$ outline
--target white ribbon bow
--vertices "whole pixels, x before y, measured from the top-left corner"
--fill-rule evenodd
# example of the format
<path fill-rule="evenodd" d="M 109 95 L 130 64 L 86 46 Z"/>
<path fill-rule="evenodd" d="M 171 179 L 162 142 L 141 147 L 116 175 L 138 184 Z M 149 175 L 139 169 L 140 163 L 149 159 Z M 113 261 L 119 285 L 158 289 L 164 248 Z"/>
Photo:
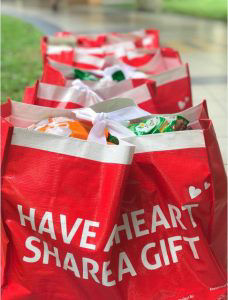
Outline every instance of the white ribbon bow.
<path fill-rule="evenodd" d="M 72 81 L 72 87 L 76 89 L 77 91 L 83 93 L 85 96 L 85 100 L 87 102 L 83 104 L 87 106 L 88 106 L 101 102 L 105 101 L 99 95 L 88 86 L 81 81 L 80 79 L 75 79 L 77 80 Z"/>
<path fill-rule="evenodd" d="M 96 85 L 96 89 L 112 86 L 115 81 L 113 80 L 112 76 L 115 72 L 120 71 L 122 71 L 124 75 L 125 79 L 140 78 L 145 78 L 148 76 L 144 73 L 136 70 L 136 68 L 129 66 L 126 64 L 122 63 L 120 64 L 116 64 L 112 66 L 108 67 L 107 67 L 103 70 L 93 70 L 93 73 L 99 75 L 103 77 L 98 81 Z"/>
<path fill-rule="evenodd" d="M 77 119 L 89 121 L 93 122 L 93 126 L 88 136 L 88 140 L 93 141 L 98 143 L 107 144 L 106 138 L 104 133 L 106 128 L 110 134 L 120 139 L 124 137 L 131 137 L 136 135 L 132 131 L 127 128 L 128 123 L 129 125 L 129 120 L 137 119 L 143 117 L 149 116 L 151 114 L 141 109 L 137 106 L 130 106 L 118 110 L 107 113 L 102 112 L 96 113 L 93 109 L 89 108 L 85 108 L 73 110 L 75 114 Z"/>
<path fill-rule="evenodd" d="M 128 128 L 117 122 L 113 120 L 109 119 L 109 117 L 107 113 L 98 113 L 95 118 L 93 127 L 92 127 L 88 136 L 88 140 L 103 144 L 107 144 L 107 141 L 104 133 L 106 128 L 107 130 L 108 128 L 108 132 L 112 135 L 119 138 L 128 137 L 134 136 L 134 133 L 128 129 Z"/>
<path fill-rule="evenodd" d="M 103 76 L 105 78 L 112 78 L 112 75 L 119 70 L 122 71 L 125 77 L 125 79 L 138 78 L 146 78 L 147 76 L 145 73 L 137 71 L 137 69 L 133 67 L 123 63 L 119 64 L 116 64 L 112 66 L 108 67 L 107 67 L 103 70 L 95 70 L 93 71 L 95 74 Z"/>

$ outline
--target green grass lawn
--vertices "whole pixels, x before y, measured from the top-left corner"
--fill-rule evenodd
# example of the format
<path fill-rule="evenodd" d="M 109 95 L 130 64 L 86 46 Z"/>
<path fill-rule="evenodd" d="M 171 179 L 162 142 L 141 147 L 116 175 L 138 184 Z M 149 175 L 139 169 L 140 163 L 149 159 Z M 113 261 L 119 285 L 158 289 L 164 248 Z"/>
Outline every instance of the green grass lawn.
<path fill-rule="evenodd" d="M 163 7 L 164 11 L 179 13 L 195 16 L 221 20 L 226 21 L 227 15 L 227 0 L 164 0 L 164 4 Z"/>
<path fill-rule="evenodd" d="M 1 37 L 1 53 L 2 57 L 1 72 L 1 99 L 4 103 L 9 96 L 14 100 L 21 100 L 26 86 L 31 85 L 42 75 L 42 62 L 40 50 L 40 39 L 43 34 L 33 27 L 33 26 L 15 18 L 7 16 L 2 16 L 1 21 L 2 34 Z"/>
<path fill-rule="evenodd" d="M 164 12 L 177 13 L 194 16 L 199 17 L 214 19 L 226 21 L 227 15 L 227 0 L 163 0 L 162 11 Z M 111 7 L 123 10 L 137 10 L 137 0 L 132 0 L 132 2 L 126 2 L 122 1 L 124 2 L 115 4 L 107 5 Z"/>

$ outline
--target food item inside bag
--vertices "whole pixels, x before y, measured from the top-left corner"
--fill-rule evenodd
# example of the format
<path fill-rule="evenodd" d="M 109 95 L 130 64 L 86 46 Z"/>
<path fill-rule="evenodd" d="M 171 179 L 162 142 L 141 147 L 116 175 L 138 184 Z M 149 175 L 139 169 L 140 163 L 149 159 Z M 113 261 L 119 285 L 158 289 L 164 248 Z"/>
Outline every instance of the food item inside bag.
<path fill-rule="evenodd" d="M 39 121 L 39 122 L 28 127 L 28 129 L 33 130 L 35 130 L 44 133 L 48 133 L 67 137 L 71 137 L 80 139 L 87 140 L 88 136 L 89 133 L 93 125 L 89 122 L 85 122 L 72 119 L 64 117 L 49 117 L 49 118 Z M 119 144 L 119 142 L 117 138 L 112 136 L 106 129 L 105 132 L 106 138 L 108 143 L 113 144 Z"/>
<path fill-rule="evenodd" d="M 74 69 L 73 79 L 78 80 L 85 81 L 86 86 L 87 85 L 93 89 L 97 89 L 109 87 L 113 85 L 113 83 L 122 81 L 127 79 L 136 78 L 147 78 L 147 75 L 145 73 L 137 71 L 135 68 L 124 64 L 116 64 L 111 66 L 107 67 L 102 70 L 85 71 L 80 69 Z"/>
<path fill-rule="evenodd" d="M 128 128 L 134 132 L 137 136 L 149 134 L 159 133 L 176 131 L 185 130 L 187 129 L 187 126 L 189 122 L 188 120 L 181 116 L 170 117 L 154 116 L 154 117 L 144 120 L 139 123 L 135 123 L 128 126 Z"/>
<path fill-rule="evenodd" d="M 99 73 L 102 73 L 102 78 L 96 75 L 91 72 L 87 71 L 83 71 L 78 69 L 74 69 L 74 78 L 77 79 L 83 80 L 96 81 L 103 79 L 107 76 L 105 72 L 100 71 Z M 115 81 L 121 81 L 125 79 L 126 79 L 124 73 L 121 69 L 119 69 L 117 70 L 107 77 L 109 77 L 110 77 L 110 80 Z"/>
<path fill-rule="evenodd" d="M 126 79 L 125 75 L 123 71 L 119 69 L 114 71 L 113 74 L 106 74 L 105 70 L 100 70 L 96 72 L 97 74 L 87 71 L 83 71 L 78 69 L 74 69 L 74 79 L 77 80 L 85 81 L 89 82 L 96 82 L 96 88 L 102 88 L 111 86 L 113 83 L 114 82 L 118 82 Z"/>
<path fill-rule="evenodd" d="M 92 73 L 92 72 L 83 71 L 78 69 L 74 69 L 74 78 L 76 79 L 87 80 L 94 81 L 98 81 L 100 78 Z"/>
<path fill-rule="evenodd" d="M 117 64 L 110 66 L 106 67 L 102 70 L 85 71 L 80 69 L 74 69 L 74 77 L 75 79 L 88 80 L 97 81 L 104 78 L 108 78 L 114 81 L 120 81 L 131 78 L 145 78 L 148 76 L 143 72 L 137 71 L 137 69 L 133 67 L 129 66 L 125 64 Z"/>

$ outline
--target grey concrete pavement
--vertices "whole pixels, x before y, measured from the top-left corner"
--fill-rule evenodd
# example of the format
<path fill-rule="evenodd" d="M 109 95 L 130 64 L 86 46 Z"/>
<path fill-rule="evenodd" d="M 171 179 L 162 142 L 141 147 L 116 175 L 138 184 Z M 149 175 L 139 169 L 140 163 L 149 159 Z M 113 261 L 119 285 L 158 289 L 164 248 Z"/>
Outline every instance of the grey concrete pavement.
<path fill-rule="evenodd" d="M 189 63 L 192 78 L 193 100 L 194 104 L 200 103 L 204 98 L 208 101 L 209 113 L 213 121 L 216 132 L 219 142 L 225 165 L 227 165 L 227 144 L 228 140 L 227 123 L 227 104 L 226 93 L 227 71 L 226 24 L 218 21 L 209 21 L 186 16 L 178 16 L 166 14 L 156 14 L 104 8 L 91 6 L 61 6 L 60 12 L 53 13 L 48 6 L 48 1 L 44 1 L 40 6 L 40 1 L 23 1 L 28 4 L 25 7 L 20 0 L 14 1 L 2 1 L 2 13 L 22 15 L 26 18 L 39 20 L 52 26 L 53 32 L 59 28 L 65 31 L 71 31 L 81 33 L 86 33 L 112 31 L 129 31 L 142 28 L 147 28 L 151 27 L 160 29 L 161 33 L 161 41 L 162 45 L 169 46 L 179 50 L 183 61 Z"/>

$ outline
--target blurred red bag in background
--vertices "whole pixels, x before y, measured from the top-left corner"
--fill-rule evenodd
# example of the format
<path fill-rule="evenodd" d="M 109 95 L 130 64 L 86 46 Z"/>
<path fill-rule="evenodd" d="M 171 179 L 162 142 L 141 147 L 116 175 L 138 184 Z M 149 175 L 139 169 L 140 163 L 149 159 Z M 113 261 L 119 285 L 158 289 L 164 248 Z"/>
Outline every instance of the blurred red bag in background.
<path fill-rule="evenodd" d="M 181 65 L 181 66 L 162 73 L 158 75 L 149 75 L 148 78 L 135 78 L 131 79 L 132 81 L 126 81 L 128 87 L 130 82 L 134 86 L 138 86 L 151 80 L 156 83 L 156 93 L 153 99 L 153 108 L 150 104 L 145 106 L 141 106 L 142 108 L 151 112 L 152 113 L 173 113 L 181 111 L 188 108 L 192 106 L 191 81 L 189 72 L 188 65 Z M 66 86 L 71 86 L 74 79 L 74 68 L 71 67 L 64 64 L 57 63 L 50 60 L 53 65 L 45 64 L 41 82 L 46 83 L 59 85 Z M 95 86 L 97 85 L 97 81 L 92 81 L 89 83 L 91 88 L 99 94 L 99 88 Z M 119 87 L 123 86 L 124 87 L 126 83 L 124 81 L 118 83 Z M 113 84 L 113 90 L 115 87 Z M 109 89 L 107 87 L 107 92 Z M 108 96 L 106 92 L 107 98 Z"/>
<path fill-rule="evenodd" d="M 113 85 L 106 88 L 105 87 L 100 89 L 96 88 L 96 83 L 94 83 L 95 87 L 94 90 L 99 96 L 104 97 L 116 95 L 115 90 L 120 91 L 126 90 L 128 91 L 120 96 L 124 97 L 128 97 L 134 99 L 136 99 L 136 103 L 140 105 L 141 108 L 146 110 L 152 113 L 165 114 L 180 112 L 191 107 L 192 107 L 192 102 L 191 81 L 188 64 L 186 64 L 162 73 L 157 75 L 149 75 L 148 78 L 135 78 L 128 80 L 124 80 L 117 83 L 113 83 Z M 155 83 L 155 88 L 153 88 L 152 97 L 152 101 L 139 101 L 140 97 L 138 96 L 134 96 L 134 91 L 129 88 L 132 87 L 137 87 L 144 83 L 151 82 L 151 81 Z M 44 75 L 43 79 L 48 81 L 48 76 Z M 51 67 L 47 65 L 47 69 L 49 69 L 51 75 Z"/>
<path fill-rule="evenodd" d="M 123 46 L 129 50 L 136 48 L 149 48 L 147 49 L 159 48 L 160 44 L 159 37 L 159 30 L 153 29 L 142 29 L 142 30 L 125 33 L 120 33 L 114 32 L 102 34 L 92 34 L 88 35 L 76 34 L 69 32 L 61 32 L 57 33 L 53 36 L 44 36 L 41 41 L 41 51 L 44 60 L 46 54 L 50 51 L 49 47 L 54 46 L 58 46 L 67 45 L 71 47 L 75 47 L 87 49 L 88 48 L 101 48 L 102 50 L 107 52 L 111 50 L 115 47 L 127 42 L 127 46 Z"/>
<path fill-rule="evenodd" d="M 156 108 L 157 113 L 173 113 L 182 111 L 191 107 L 192 105 L 191 81 L 188 64 L 186 64 L 181 66 L 162 73 L 157 75 L 152 75 L 148 78 L 156 82 L 156 95 L 154 100 L 154 104 Z"/>
<path fill-rule="evenodd" d="M 102 55 L 88 54 L 80 51 L 76 48 L 71 50 L 67 50 L 64 46 L 62 51 L 55 53 L 47 53 L 45 62 L 49 59 L 65 64 L 79 68 L 87 70 L 95 70 L 104 69 L 111 66 L 120 64 L 119 65 L 123 64 L 132 68 L 138 71 L 145 72 L 149 74 L 157 74 L 181 65 L 181 61 L 180 56 L 178 52 L 170 48 L 165 48 L 157 49 L 149 51 L 144 49 L 128 50 L 116 48 L 116 54 L 108 54 L 102 57 L 98 57 Z"/>
<path fill-rule="evenodd" d="M 23 102 L 43 106 L 61 108 L 71 108 L 87 107 L 92 105 L 103 101 L 107 101 L 113 98 L 129 98 L 135 101 L 136 104 L 143 108 L 148 106 L 148 110 L 155 112 L 153 108 L 153 99 L 155 96 L 155 83 L 149 80 L 134 88 L 134 84 L 137 85 L 137 81 L 129 80 L 123 80 L 125 81 L 118 82 L 107 88 L 101 88 L 94 91 L 90 88 L 85 85 L 77 84 L 76 83 L 69 87 L 64 87 L 62 86 L 49 84 L 37 81 L 34 87 L 26 87 L 24 95 Z"/>

